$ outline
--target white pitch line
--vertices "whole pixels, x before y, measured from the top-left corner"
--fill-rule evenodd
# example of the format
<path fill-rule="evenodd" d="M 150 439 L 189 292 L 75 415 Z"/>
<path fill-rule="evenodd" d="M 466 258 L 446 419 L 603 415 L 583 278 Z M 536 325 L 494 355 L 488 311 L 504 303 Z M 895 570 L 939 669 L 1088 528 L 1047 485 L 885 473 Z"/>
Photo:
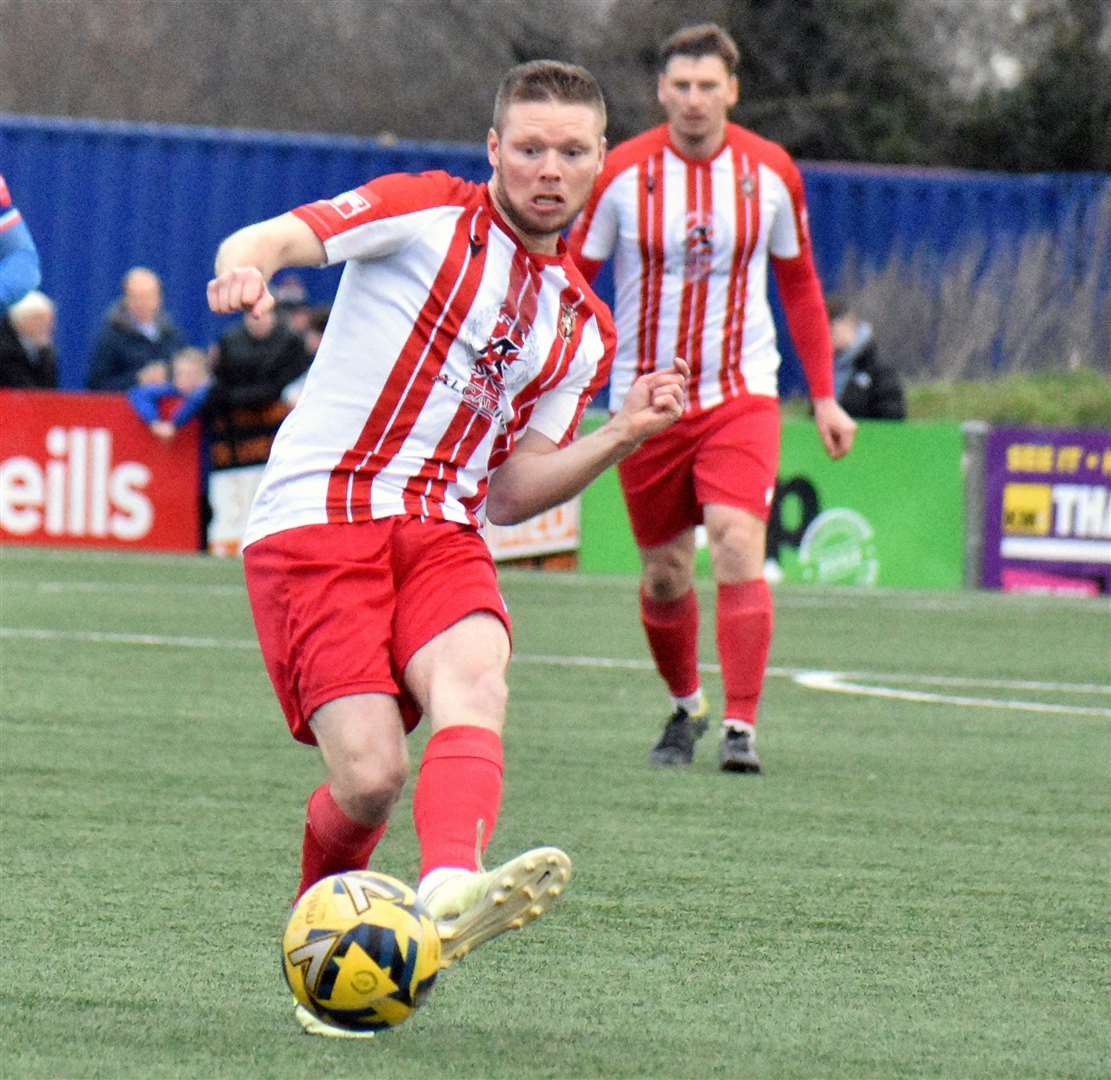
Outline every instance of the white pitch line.
<path fill-rule="evenodd" d="M 996 689 L 1034 690 L 1111 695 L 1111 684 L 1085 684 L 1023 680 L 985 679 L 970 677 L 905 673 L 851 672 L 834 672 L 840 679 L 861 679 L 925 685 L 981 687 Z M 654 663 L 646 659 L 621 659 L 596 657 L 514 653 L 513 658 L 516 662 L 544 664 L 589 668 L 654 671 Z M 800 676 L 829 674 L 809 668 L 768 666 L 766 675 L 799 681 Z M 720 674 L 720 663 L 700 662 L 698 667 L 701 672 Z"/>
<path fill-rule="evenodd" d="M 1057 704 L 962 696 L 896 689 L 889 687 L 873 686 L 848 680 L 845 674 L 834 672 L 810 671 L 795 676 L 794 682 L 811 689 L 923 703 L 951 705 L 965 707 L 977 707 L 1041 713 L 1093 716 L 1111 719 L 1111 708 L 1061 705 Z"/>
<path fill-rule="evenodd" d="M 255 640 L 176 636 L 96 631 L 65 631 L 41 628 L 24 628 L 0 627 L 0 638 L 20 638 L 42 640 L 80 641 L 101 644 L 112 644 L 154 647 L 222 649 L 226 648 L 258 650 L 258 644 Z"/>
<path fill-rule="evenodd" d="M 1094 716 L 1111 718 L 1111 708 L 1080 706 L 951 695 L 870 685 L 871 680 L 942 686 L 980 686 L 993 689 L 1044 690 L 1068 693 L 1111 694 L 1111 686 L 1104 685 L 993 679 L 980 680 L 968 677 L 900 673 L 834 672 L 800 668 L 768 667 L 767 675 L 774 677 L 788 678 L 809 689 L 928 703 L 1046 713 Z M 253 640 L 93 631 L 76 631 L 41 628 L 0 627 L 0 638 L 79 641 L 127 646 L 257 650 L 259 645 Z M 517 663 L 614 670 L 652 671 L 653 663 L 646 659 L 515 653 L 512 660 Z M 719 673 L 720 665 L 700 662 L 699 669 L 709 673 Z"/>
<path fill-rule="evenodd" d="M 228 584 L 160 581 L 150 582 L 132 582 L 122 585 L 118 582 L 96 581 L 8 581 L 3 583 L 5 589 L 24 589 L 49 594 L 82 593 L 88 594 L 103 593 L 118 594 L 122 591 L 128 593 L 172 593 L 195 592 L 225 595 L 246 595 L 245 584 Z"/>
<path fill-rule="evenodd" d="M 789 609 L 827 608 L 850 609 L 880 605 L 900 611 L 945 613 L 998 606 L 1005 610 L 1053 607 L 1105 618 L 1111 615 L 1111 599 L 1104 597 L 1073 597 L 1012 593 L 825 586 L 819 588 L 791 584 L 774 590 L 775 607 Z M 150 552 L 79 551 L 26 548 L 0 544 L 0 562 L 99 562 L 109 564 L 150 564 L 170 569 L 178 565 L 219 574 L 238 562 L 205 556 Z M 537 587 L 597 589 L 615 585 L 635 596 L 636 575 L 592 574 L 565 572 L 546 574 L 533 571 L 502 568 L 498 573 L 507 583 L 526 582 Z M 132 589 L 138 586 L 104 581 L 68 582 L 64 580 L 37 582 L 11 580 L 8 574 L 0 582 L 0 588 L 34 588 L 49 591 L 79 588 L 85 591 Z M 199 582 L 166 584 L 182 591 L 241 589 L 239 585 Z M 712 583 L 700 580 L 698 585 L 710 591 Z M 142 583 L 153 591 L 159 583 Z"/>
<path fill-rule="evenodd" d="M 1043 681 L 995 679 L 972 677 L 902 673 L 836 672 L 839 679 L 863 680 L 956 687 L 962 686 L 983 688 L 1021 690 L 1037 690 L 1076 693 L 1111 695 L 1111 685 L 1053 682 Z M 806 674 L 824 674 L 807 668 Z M 792 675 L 797 681 L 799 672 Z"/>

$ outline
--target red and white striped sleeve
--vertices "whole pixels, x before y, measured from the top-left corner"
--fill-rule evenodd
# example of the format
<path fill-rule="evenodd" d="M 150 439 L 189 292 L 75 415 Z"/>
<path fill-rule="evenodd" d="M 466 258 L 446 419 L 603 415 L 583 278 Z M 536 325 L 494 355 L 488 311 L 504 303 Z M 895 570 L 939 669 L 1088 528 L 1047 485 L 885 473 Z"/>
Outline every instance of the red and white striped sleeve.
<path fill-rule="evenodd" d="M 324 244 L 328 265 L 351 259 L 373 259 L 394 253 L 402 248 L 428 224 L 422 212 L 463 205 L 473 185 L 442 172 L 431 172 L 420 174 L 391 174 L 373 179 L 358 187 L 330 198 L 303 205 L 291 212 L 307 224 Z"/>

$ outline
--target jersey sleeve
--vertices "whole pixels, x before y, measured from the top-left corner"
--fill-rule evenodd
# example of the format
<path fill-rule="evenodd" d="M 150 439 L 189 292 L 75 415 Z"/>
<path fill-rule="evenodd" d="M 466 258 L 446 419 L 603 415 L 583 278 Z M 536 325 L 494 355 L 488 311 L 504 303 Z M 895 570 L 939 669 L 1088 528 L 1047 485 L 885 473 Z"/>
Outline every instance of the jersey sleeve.
<path fill-rule="evenodd" d="M 580 348 L 565 378 L 538 399 L 526 427 L 545 436 L 561 447 L 571 442 L 576 435 L 585 409 L 608 380 L 616 349 L 616 333 L 609 319 L 596 315 L 586 329 Z"/>
<path fill-rule="evenodd" d="M 463 205 L 468 184 L 444 173 L 427 173 L 419 175 L 391 174 L 371 180 L 361 186 L 333 197 L 297 207 L 291 212 L 310 227 L 324 245 L 327 266 L 352 259 L 373 259 L 396 253 L 418 235 L 428 223 L 424 212 L 432 212 L 446 205 Z"/>
<path fill-rule="evenodd" d="M 785 153 L 782 159 L 774 165 L 773 172 L 783 186 L 781 197 L 769 232 L 768 249 L 771 256 L 783 258 L 793 258 L 810 249 L 807 211 L 802 180 L 796 165 Z"/>
<path fill-rule="evenodd" d="M 777 164 L 774 171 L 784 185 L 784 196 L 778 208 L 769 233 L 769 254 L 790 334 L 803 368 L 811 398 L 833 397 L 832 345 L 822 288 L 813 259 L 804 189 L 801 176 L 794 162 L 784 153 L 782 161 Z"/>

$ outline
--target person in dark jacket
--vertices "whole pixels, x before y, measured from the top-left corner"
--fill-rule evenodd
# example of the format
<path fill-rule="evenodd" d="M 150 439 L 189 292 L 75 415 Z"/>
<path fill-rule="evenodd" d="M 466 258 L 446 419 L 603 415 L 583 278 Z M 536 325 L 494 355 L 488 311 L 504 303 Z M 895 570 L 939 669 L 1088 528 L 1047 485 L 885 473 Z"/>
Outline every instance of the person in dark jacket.
<path fill-rule="evenodd" d="M 170 377 L 170 358 L 189 344 L 164 310 L 161 280 L 153 271 L 143 267 L 134 267 L 123 278 L 123 295 L 111 308 L 95 343 L 86 385 L 91 390 L 125 392 L 137 385 L 166 382 Z"/>
<path fill-rule="evenodd" d="M 10 307 L 0 321 L 0 387 L 23 389 L 52 389 L 57 387 L 56 361 L 54 343 L 55 304 L 47 296 L 33 289 Z"/>
<path fill-rule="evenodd" d="M 835 355 L 834 362 L 835 395 L 842 408 L 854 419 L 876 419 L 901 420 L 906 418 L 905 397 L 901 379 L 894 366 L 879 359 L 871 325 L 861 320 L 844 299 L 832 295 L 826 300 Z"/>
<path fill-rule="evenodd" d="M 310 363 L 302 337 L 285 325 L 271 311 L 261 316 L 245 315 L 242 321 L 219 338 L 204 413 L 210 440 L 211 463 L 214 470 L 266 463 L 274 434 L 291 408 L 282 397 L 285 386 L 302 376 Z"/>

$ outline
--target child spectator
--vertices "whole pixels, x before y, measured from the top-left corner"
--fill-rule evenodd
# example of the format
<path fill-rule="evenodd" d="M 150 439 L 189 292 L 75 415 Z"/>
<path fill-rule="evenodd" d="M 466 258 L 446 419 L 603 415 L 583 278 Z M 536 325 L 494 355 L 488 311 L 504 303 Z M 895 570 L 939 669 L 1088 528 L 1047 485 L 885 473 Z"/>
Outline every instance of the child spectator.
<path fill-rule="evenodd" d="M 172 441 L 177 431 L 197 415 L 203 406 L 208 395 L 211 382 L 206 354 L 198 348 L 186 347 L 173 355 L 171 362 L 171 381 L 134 386 L 128 393 L 130 403 L 155 436 L 165 442 Z"/>
<path fill-rule="evenodd" d="M 843 409 L 854 419 L 876 419 L 901 420 L 906 418 L 905 395 L 900 377 L 894 366 L 879 358 L 871 324 L 860 319 L 844 299 L 832 295 L 826 300 L 834 351 L 834 376 L 836 397 Z"/>
<path fill-rule="evenodd" d="M 193 347 L 185 347 L 174 353 L 170 361 L 170 381 L 134 385 L 127 393 L 130 404 L 155 437 L 167 444 L 173 441 L 178 431 L 201 413 L 209 393 L 211 382 L 208 357 L 204 351 Z M 206 432 L 202 425 L 200 439 L 198 509 L 200 551 L 207 550 L 207 533 L 211 518 L 208 494 L 209 453 Z"/>

